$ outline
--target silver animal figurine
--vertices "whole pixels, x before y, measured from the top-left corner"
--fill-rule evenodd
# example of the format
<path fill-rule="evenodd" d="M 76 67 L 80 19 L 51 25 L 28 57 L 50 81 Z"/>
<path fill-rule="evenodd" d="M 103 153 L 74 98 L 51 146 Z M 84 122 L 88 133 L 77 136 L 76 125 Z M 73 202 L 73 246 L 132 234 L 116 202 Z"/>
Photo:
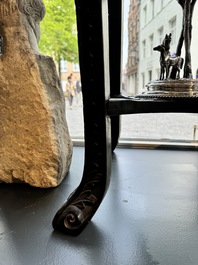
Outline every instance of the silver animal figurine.
<path fill-rule="evenodd" d="M 180 70 L 182 69 L 184 61 L 180 56 L 171 56 L 170 51 L 171 33 L 168 36 L 167 33 L 161 45 L 159 45 L 153 48 L 154 51 L 159 51 L 160 53 L 160 64 L 161 68 L 160 75 L 160 80 L 162 80 L 170 78 L 170 69 L 171 67 L 175 68 L 175 69 L 177 73 L 176 78 L 179 79 L 180 77 Z"/>

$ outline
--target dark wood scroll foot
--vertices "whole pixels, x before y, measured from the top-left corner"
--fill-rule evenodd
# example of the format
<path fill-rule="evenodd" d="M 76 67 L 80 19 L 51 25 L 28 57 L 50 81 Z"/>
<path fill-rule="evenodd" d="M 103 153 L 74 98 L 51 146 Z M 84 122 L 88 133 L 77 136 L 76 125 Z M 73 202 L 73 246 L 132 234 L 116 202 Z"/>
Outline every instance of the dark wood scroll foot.
<path fill-rule="evenodd" d="M 83 177 L 79 186 L 70 196 L 67 201 L 56 214 L 53 221 L 53 228 L 71 235 L 77 235 L 82 232 L 82 231 L 95 213 L 103 199 L 110 182 L 111 162 L 111 142 L 110 137 L 111 127 L 110 118 L 106 117 L 104 112 L 101 110 L 98 115 L 94 115 L 90 112 L 92 116 L 89 116 L 92 122 L 86 120 L 88 113 L 85 117 L 85 161 Z"/>
<path fill-rule="evenodd" d="M 101 129 L 101 137 L 100 142 L 91 143 L 90 140 L 85 147 L 85 164 L 83 177 L 81 182 L 79 186 L 70 196 L 67 201 L 56 214 L 53 221 L 53 225 L 54 229 L 59 230 L 67 234 L 73 235 L 77 235 L 81 232 L 91 219 L 95 213 L 99 206 L 102 201 L 108 187 L 110 179 L 111 161 L 111 149 L 107 147 L 106 137 L 109 139 L 104 133 L 106 131 L 105 128 L 110 127 L 110 123 L 107 123 L 107 127 L 99 126 L 99 135 Z M 94 132 L 92 130 L 92 136 L 96 135 L 98 134 L 98 130 Z"/>
<path fill-rule="evenodd" d="M 53 225 L 54 229 L 58 230 L 64 233 L 72 235 L 77 235 L 81 233 L 85 227 L 87 225 L 98 208 L 103 198 L 105 191 L 105 185 L 101 183 L 100 176 L 96 175 L 94 178 L 83 185 L 80 185 L 78 189 L 71 194 L 67 201 L 60 209 L 56 214 L 53 220 Z"/>
<path fill-rule="evenodd" d="M 96 198 L 92 198 L 92 203 L 91 201 L 89 206 L 87 206 L 83 205 L 83 201 L 78 201 L 78 196 L 76 199 L 72 198 L 74 201 L 74 205 L 71 201 L 71 205 L 69 201 L 63 205 L 59 211 L 58 211 L 53 220 L 53 228 L 62 232 L 71 235 L 76 236 L 80 234 L 91 219 L 92 215 L 93 216 L 94 212 L 91 211 L 92 206 L 94 202 L 93 201 Z M 79 202 L 79 205 L 75 205 L 76 202 Z"/>
<path fill-rule="evenodd" d="M 53 220 L 53 228 L 67 234 L 76 235 L 78 235 L 84 228 L 88 222 L 88 220 L 86 220 L 86 216 L 84 216 L 83 210 L 76 206 L 75 205 L 75 198 L 73 198 L 74 196 L 71 197 L 61 208 L 56 214 Z M 72 201 L 74 201 L 74 204 L 72 204 Z M 85 208 L 84 205 L 83 208 Z"/>

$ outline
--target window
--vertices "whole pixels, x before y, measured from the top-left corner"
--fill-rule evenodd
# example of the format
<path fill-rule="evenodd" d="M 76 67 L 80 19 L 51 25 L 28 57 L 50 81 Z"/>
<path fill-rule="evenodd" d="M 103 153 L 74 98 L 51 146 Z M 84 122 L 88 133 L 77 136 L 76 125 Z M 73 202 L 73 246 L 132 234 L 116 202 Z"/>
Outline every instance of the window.
<path fill-rule="evenodd" d="M 161 0 L 161 9 L 163 9 L 164 4 L 164 0 Z"/>
<path fill-rule="evenodd" d="M 170 33 L 172 34 L 172 38 L 171 45 L 175 44 L 176 42 L 176 17 L 175 17 L 169 21 Z"/>
<path fill-rule="evenodd" d="M 172 40 L 171 44 L 175 43 L 170 50 L 172 54 L 178 41 L 182 26 L 182 21 L 183 13 L 178 1 L 172 0 L 152 0 L 136 1 L 130 0 L 124 1 L 124 5 L 129 5 L 123 9 L 124 15 L 124 25 L 126 25 L 126 32 L 124 29 L 123 48 L 123 53 L 127 50 L 126 59 L 123 55 L 122 87 L 124 95 L 134 96 L 145 91 L 147 85 L 150 80 L 157 80 L 160 76 L 160 52 L 153 51 L 153 47 L 161 44 L 166 34 L 172 33 Z M 192 141 L 193 137 L 193 129 L 198 123 L 198 114 L 164 113 L 158 114 L 152 113 L 149 114 L 122 115 L 121 130 L 121 139 L 126 138 L 133 141 L 138 140 L 152 140 L 156 141 L 160 140 L 169 141 L 169 140 L 176 141 Z M 83 138 L 83 117 L 82 92 L 77 95 L 75 95 L 72 109 L 69 108 L 68 100 L 66 97 L 66 116 L 71 137 L 74 139 Z M 61 60 L 61 67 L 62 85 L 64 90 L 67 78 L 71 73 L 74 84 L 80 79 L 79 65 Z M 197 54 L 196 49 L 192 52 L 193 56 L 192 60 L 198 61 Z M 197 79 L 198 77 L 197 63 L 195 63 L 193 70 L 194 76 L 197 72 Z M 193 25 L 194 31 L 198 33 L 198 24 Z M 132 7 L 134 13 L 130 17 L 129 11 Z M 198 138 L 198 129 L 195 134 Z M 194 12 L 193 17 L 197 14 Z"/>
<path fill-rule="evenodd" d="M 142 58 L 143 60 L 146 56 L 146 41 L 145 39 L 142 43 Z"/>
<path fill-rule="evenodd" d="M 160 27 L 158 30 L 158 34 L 159 44 L 163 44 L 162 43 L 164 36 L 163 37 L 164 33 L 163 27 Z"/>
<path fill-rule="evenodd" d="M 170 52 L 174 52 L 179 39 L 183 21 L 183 13 L 178 1 L 172 0 L 158 0 L 156 1 L 148 0 L 143 1 L 129 1 L 129 4 L 133 4 L 135 8 L 135 3 L 139 2 L 139 11 L 140 15 L 138 20 L 140 24 L 138 39 L 139 40 L 140 48 L 137 52 L 137 57 L 142 58 L 138 62 L 137 81 L 138 93 L 142 94 L 142 89 L 147 90 L 146 86 L 150 80 L 156 80 L 160 78 L 160 53 L 157 51 L 153 51 L 153 56 L 146 56 L 151 54 L 152 47 L 157 46 L 161 44 L 166 34 L 172 33 L 172 37 Z M 140 140 L 149 140 L 156 141 L 160 140 L 165 141 L 174 141 L 178 143 L 198 139 L 198 133 L 195 129 L 198 124 L 198 114 L 178 113 L 153 113 L 149 114 L 121 115 L 122 121 L 121 138 L 127 138 L 133 141 Z M 195 44 L 195 48 L 191 47 L 193 56 L 192 60 L 193 73 L 198 75 L 197 64 L 198 58 L 197 47 Z M 136 16 L 130 17 L 125 13 L 125 21 L 134 22 Z M 133 74 L 133 69 L 130 71 L 126 72 L 126 79 Z M 198 32 L 198 23 L 193 24 L 194 32 Z M 194 11 L 193 18 L 197 15 Z M 132 88 L 133 83 L 129 84 Z M 194 132 L 196 133 L 196 137 L 194 137 Z M 159 12 L 155 12 L 157 8 Z"/>
<path fill-rule="evenodd" d="M 149 70 L 148 73 L 148 77 L 150 82 L 152 79 L 152 70 Z"/>
<path fill-rule="evenodd" d="M 68 72 L 68 65 L 67 61 L 63 60 L 61 60 L 60 64 L 61 72 Z"/>
<path fill-rule="evenodd" d="M 154 18 L 155 12 L 155 1 L 153 0 L 151 0 L 151 18 Z"/>
<path fill-rule="evenodd" d="M 142 89 L 144 89 L 145 85 L 145 75 L 146 74 L 142 73 Z"/>
<path fill-rule="evenodd" d="M 143 26 L 145 26 L 147 22 L 147 7 L 146 5 L 143 9 Z"/>
<path fill-rule="evenodd" d="M 150 45 L 149 50 L 149 55 L 151 56 L 153 53 L 153 35 L 154 34 L 150 35 L 149 40 L 149 47 Z"/>
<path fill-rule="evenodd" d="M 78 63 L 72 63 L 73 68 L 73 72 L 80 72 L 79 65 Z"/>

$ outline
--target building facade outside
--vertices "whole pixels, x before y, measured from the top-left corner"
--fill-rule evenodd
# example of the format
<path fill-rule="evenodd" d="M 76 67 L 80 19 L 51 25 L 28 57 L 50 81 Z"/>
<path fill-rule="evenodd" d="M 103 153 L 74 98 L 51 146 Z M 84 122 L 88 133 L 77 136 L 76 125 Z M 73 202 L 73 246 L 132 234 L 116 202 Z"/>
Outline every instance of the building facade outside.
<path fill-rule="evenodd" d="M 66 83 L 68 77 L 71 76 L 72 76 L 72 80 L 75 84 L 79 79 L 80 81 L 80 70 L 79 65 L 78 63 L 70 62 L 63 60 L 61 60 L 61 68 L 60 66 L 61 72 L 61 82 L 63 90 L 64 91 L 65 91 Z"/>
<path fill-rule="evenodd" d="M 141 94 L 144 90 L 147 83 L 151 80 L 159 79 L 160 71 L 160 65 L 159 61 L 160 57 L 160 53 L 156 51 L 153 51 L 153 47 L 157 46 L 162 43 L 162 41 L 166 34 L 172 33 L 172 38 L 170 50 L 172 54 L 176 52 L 177 44 L 181 33 L 183 17 L 182 9 L 176 0 L 142 0 L 140 1 L 130 0 L 130 4 L 128 18 L 129 31 L 128 34 L 128 60 L 126 70 L 126 85 L 129 95 Z M 198 66 L 198 55 L 197 51 L 198 39 L 198 6 L 195 5 L 192 24 L 193 26 L 191 50 L 193 78 L 196 78 L 196 74 Z M 185 58 L 184 50 L 181 56 Z M 133 29 L 137 26 L 140 27 L 135 30 Z M 183 75 L 183 71 L 181 71 L 181 78 Z"/>
<path fill-rule="evenodd" d="M 153 47 L 157 46 L 161 44 L 166 34 L 172 33 L 172 39 L 170 48 L 171 54 L 176 52 L 177 43 L 179 39 L 182 28 L 182 9 L 176 0 L 145 0 L 141 1 L 140 12 L 140 34 L 139 43 L 140 49 L 139 78 L 139 94 L 144 90 L 145 86 L 149 81 L 159 79 L 160 71 L 160 62 L 159 64 L 160 53 L 156 51 L 153 51 Z"/>
<path fill-rule="evenodd" d="M 140 1 L 138 0 L 130 0 L 129 10 L 128 15 L 128 58 L 125 72 L 126 78 L 126 90 L 127 94 L 132 96 L 138 93 L 138 73 L 139 53 L 139 19 Z"/>

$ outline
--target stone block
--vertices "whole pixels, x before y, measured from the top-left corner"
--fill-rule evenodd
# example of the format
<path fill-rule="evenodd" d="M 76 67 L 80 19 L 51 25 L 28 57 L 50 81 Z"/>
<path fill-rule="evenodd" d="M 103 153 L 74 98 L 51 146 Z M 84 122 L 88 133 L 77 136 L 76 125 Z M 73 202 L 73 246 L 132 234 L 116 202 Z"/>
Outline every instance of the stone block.
<path fill-rule="evenodd" d="M 37 44 L 40 36 L 39 24 L 45 13 L 45 9 L 42 0 L 0 0 L 0 31 L 1 39 L 0 43 L 1 47 L 0 52 L 0 146 L 0 182 L 12 183 L 21 182 L 29 184 L 33 186 L 45 188 L 52 187 L 59 185 L 69 170 L 72 156 L 72 142 L 68 130 L 65 114 L 65 100 L 54 62 L 51 57 L 45 56 L 39 53 Z"/>

